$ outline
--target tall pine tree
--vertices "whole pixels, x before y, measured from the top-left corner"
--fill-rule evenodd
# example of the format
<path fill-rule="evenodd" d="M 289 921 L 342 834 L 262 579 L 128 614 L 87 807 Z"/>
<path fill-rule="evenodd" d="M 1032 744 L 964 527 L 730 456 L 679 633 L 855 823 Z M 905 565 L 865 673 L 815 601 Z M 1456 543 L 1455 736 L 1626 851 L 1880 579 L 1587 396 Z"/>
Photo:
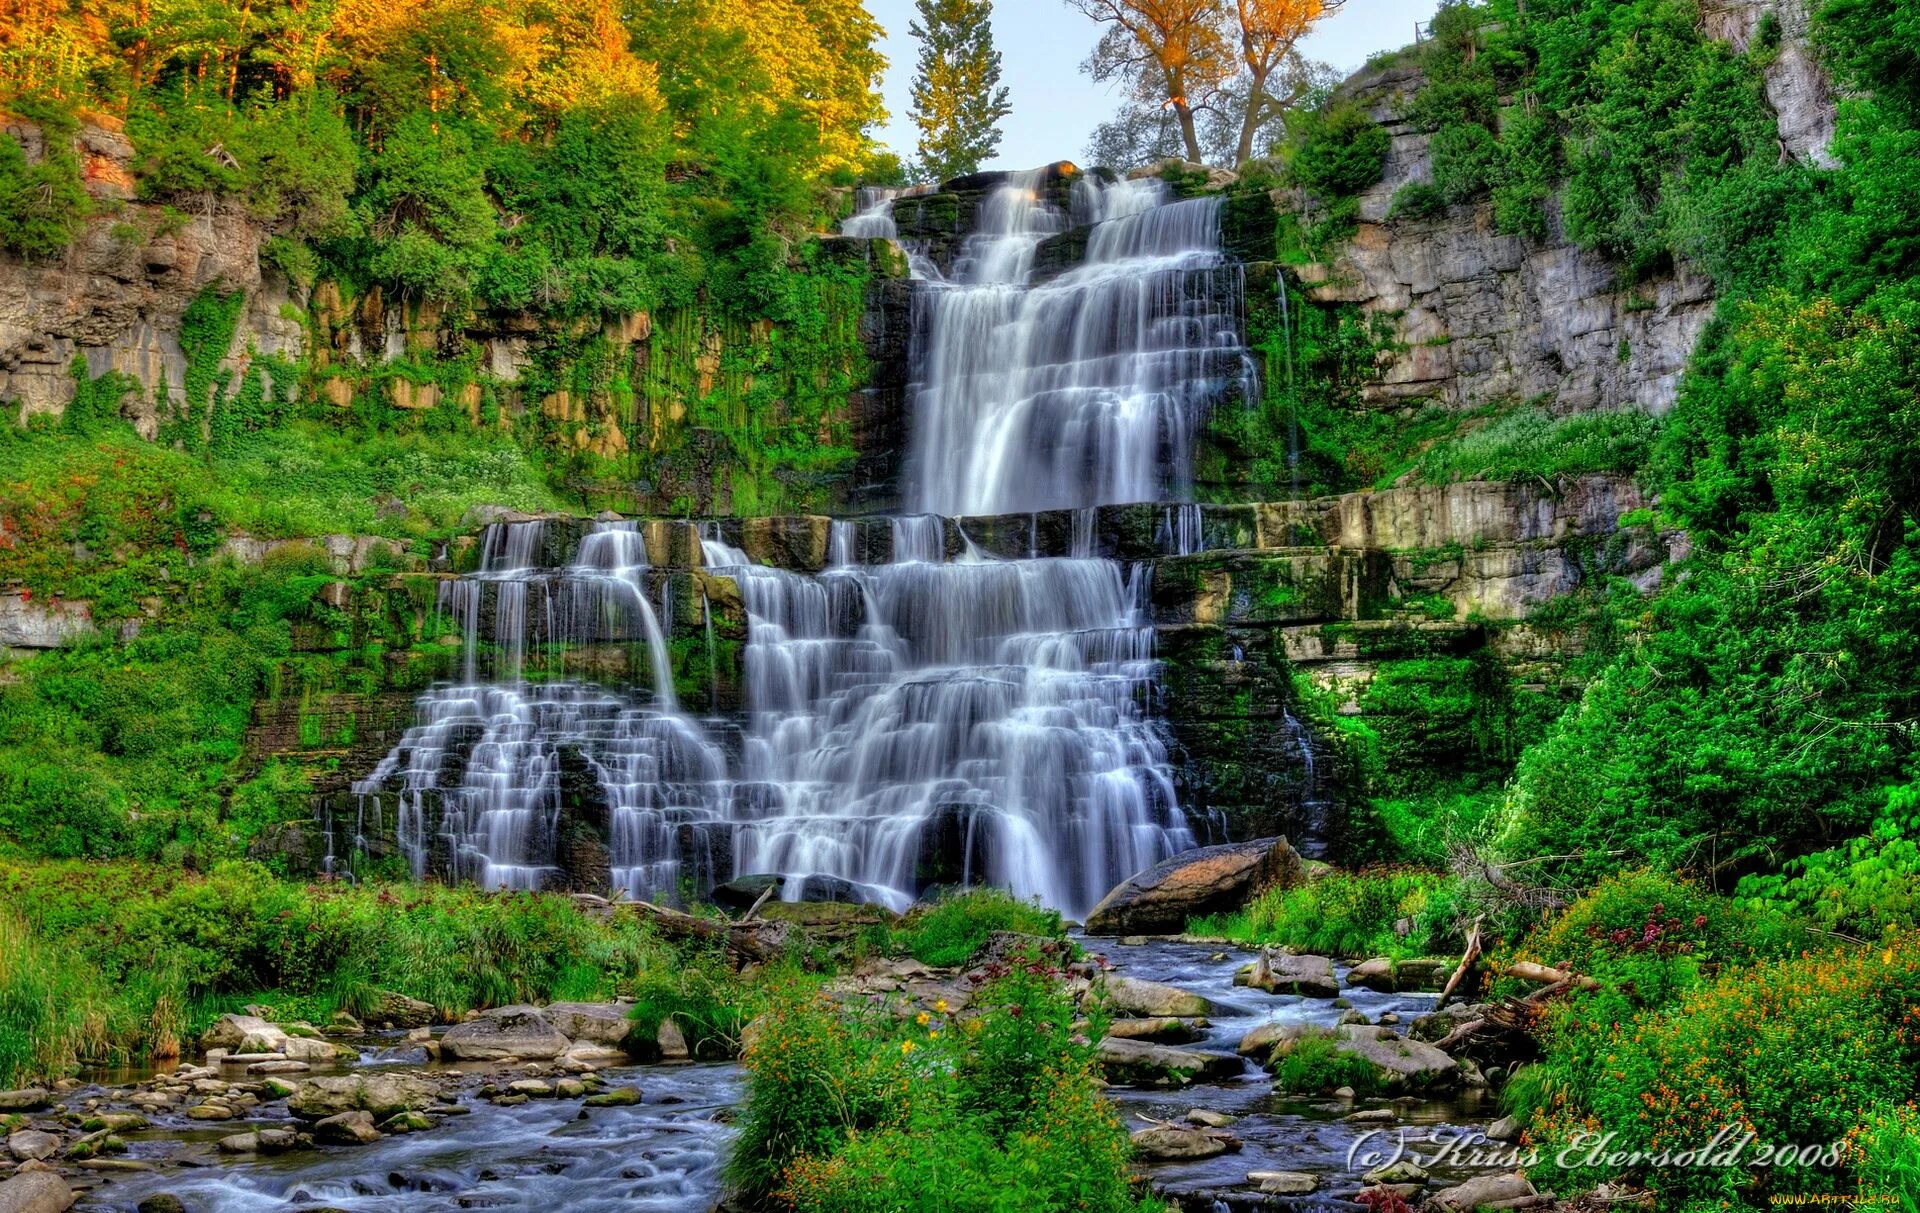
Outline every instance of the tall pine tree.
<path fill-rule="evenodd" d="M 1010 112 L 1007 87 L 1000 86 L 1000 53 L 993 48 L 990 24 L 992 0 L 915 0 L 920 19 L 910 23 L 910 32 L 922 42 L 912 89 L 912 117 L 920 132 L 917 171 L 937 182 L 976 171 L 982 161 L 993 155 L 1001 138 L 999 124 Z"/>

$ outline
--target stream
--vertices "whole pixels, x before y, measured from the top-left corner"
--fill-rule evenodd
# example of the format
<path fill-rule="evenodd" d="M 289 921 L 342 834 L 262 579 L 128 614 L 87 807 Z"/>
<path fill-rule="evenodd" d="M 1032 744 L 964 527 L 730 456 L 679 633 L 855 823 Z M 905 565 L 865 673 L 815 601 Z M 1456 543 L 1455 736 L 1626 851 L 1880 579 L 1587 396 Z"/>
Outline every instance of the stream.
<path fill-rule="evenodd" d="M 343 1210 L 360 1213 L 486 1209 L 702 1213 L 717 1206 L 733 1111 L 743 1095 L 743 1075 L 735 1064 L 629 1066 L 600 1072 L 609 1085 L 637 1085 L 643 1101 L 635 1106 L 584 1109 L 577 1100 L 538 1100 L 515 1106 L 497 1106 L 468 1088 L 458 1102 L 467 1114 L 448 1116 L 434 1129 L 354 1147 L 326 1146 L 279 1156 L 236 1160 L 214 1153 L 217 1139 L 252 1128 L 288 1127 L 284 1104 L 271 1105 L 271 1116 L 209 1125 L 189 1120 L 177 1109 L 153 1115 L 151 1128 L 126 1134 L 130 1159 L 178 1163 L 166 1170 L 120 1174 L 81 1198 L 80 1208 L 132 1213 L 146 1197 L 169 1192 L 191 1213 Z M 1211 1159 L 1159 1165 L 1152 1172 L 1155 1189 L 1172 1198 L 1246 1188 L 1249 1171 L 1282 1170 L 1319 1173 L 1325 1194 L 1349 1193 L 1360 1181 L 1347 1173 L 1347 1153 L 1356 1139 L 1381 1127 L 1343 1120 L 1358 1109 L 1392 1107 L 1411 1135 L 1482 1124 L 1496 1113 L 1482 1091 L 1433 1102 L 1299 1098 L 1275 1094 L 1267 1075 L 1250 1061 L 1236 1079 L 1175 1089 L 1112 1088 L 1109 1093 L 1131 1130 L 1148 1120 L 1182 1120 L 1194 1107 L 1229 1114 L 1243 1149 Z M 1132 946 L 1081 939 L 1090 952 L 1104 954 L 1117 972 L 1198 992 L 1220 1007 L 1203 1039 L 1187 1047 L 1231 1054 L 1244 1033 L 1265 1021 L 1300 1022 L 1332 1027 L 1347 1010 L 1328 999 L 1307 999 L 1233 986 L 1233 975 L 1249 954 L 1231 946 L 1158 940 Z M 1432 1008 L 1432 994 L 1384 994 L 1350 987 L 1345 999 L 1370 1020 L 1396 1013 L 1404 1023 Z M 361 1064 L 418 1067 L 418 1052 L 369 1049 Z M 110 1092 L 93 1086 L 66 1096 L 74 1106 Z M 1202 1197 L 1201 1208 L 1233 1209 Z M 1441 1179 L 1468 1174 L 1438 1167 Z M 488 1066 L 458 1067 L 484 1077 Z"/>

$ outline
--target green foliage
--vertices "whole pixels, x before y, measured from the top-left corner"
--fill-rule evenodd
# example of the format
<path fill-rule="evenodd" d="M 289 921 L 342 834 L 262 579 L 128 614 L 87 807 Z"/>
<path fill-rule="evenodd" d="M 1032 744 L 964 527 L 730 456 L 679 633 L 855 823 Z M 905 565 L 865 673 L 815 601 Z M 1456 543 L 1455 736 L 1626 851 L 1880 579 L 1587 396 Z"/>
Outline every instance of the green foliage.
<path fill-rule="evenodd" d="M 964 964 L 994 932 L 1003 931 L 1053 938 L 1064 936 L 1060 912 L 1019 900 L 999 889 L 982 888 L 955 893 L 929 905 L 916 906 L 893 935 L 891 948 L 909 953 L 927 965 L 948 966 Z"/>
<path fill-rule="evenodd" d="M 798 997 L 814 988 L 795 965 L 762 966 L 750 983 L 742 978 L 718 948 L 692 951 L 679 965 L 651 969 L 641 975 L 633 991 L 635 1034 L 646 1041 L 656 1038 L 663 1020 L 673 1019 L 696 1057 L 731 1057 L 739 1051 L 745 1028 L 777 999 Z"/>
<path fill-rule="evenodd" d="M 1752 1133 L 1757 1148 L 1792 1147 L 1793 1155 L 1770 1166 L 1646 1168 L 1640 1175 L 1661 1208 L 1678 1209 L 1700 1200 L 1737 1208 L 1766 1208 L 1772 1193 L 1831 1193 L 1850 1185 L 1839 1149 L 1850 1139 L 1867 1150 L 1850 1161 L 1870 1183 L 1884 1183 L 1910 1164 L 1910 1152 L 1886 1138 L 1887 1126 L 1900 1124 L 1920 1073 L 1920 1057 L 1911 1032 L 1913 999 L 1920 993 L 1920 948 L 1907 936 L 1888 947 L 1770 960 L 1717 973 L 1704 961 L 1687 964 L 1691 978 L 1651 990 L 1645 976 L 1661 964 L 1695 960 L 1722 929 L 1710 909 L 1689 921 L 1658 902 L 1648 909 L 1659 921 L 1605 935 L 1617 984 L 1566 1001 L 1549 1017 L 1545 1059 L 1511 1084 L 1506 1096 L 1547 1158 L 1580 1132 L 1613 1133 L 1609 1149 L 1649 1151 L 1707 1143 L 1728 1124 Z M 1585 1186 L 1613 1176 L 1599 1167 L 1577 1166 L 1566 1172 L 1566 1183 Z M 1698 951 L 1686 951 L 1697 935 L 1706 937 Z"/>
<path fill-rule="evenodd" d="M 1647 466 L 1660 425 L 1656 418 L 1637 409 L 1608 412 L 1578 413 L 1556 417 L 1542 409 L 1523 406 L 1423 450 L 1413 463 L 1416 475 L 1426 483 L 1443 484 L 1461 480 L 1530 481 L 1598 472 L 1631 473 Z"/>
<path fill-rule="evenodd" d="M 1741 879 L 1736 893 L 1756 904 L 1792 911 L 1830 930 L 1872 938 L 1884 932 L 1920 926 L 1920 790 L 1911 784 L 1889 789 L 1886 806 L 1867 831 L 1843 845 L 1789 860 L 1780 873 L 1752 874 Z"/>
<path fill-rule="evenodd" d="M 1325 1095 L 1346 1086 L 1361 1095 L 1373 1094 L 1378 1086 L 1378 1072 L 1373 1064 L 1360 1057 L 1341 1050 L 1333 1031 L 1319 1029 L 1306 1031 L 1296 1038 L 1278 1042 L 1274 1048 L 1271 1066 L 1275 1091 Z"/>
<path fill-rule="evenodd" d="M 629 918 L 590 918 L 561 895 L 502 895 L 433 886 L 308 887 L 281 882 L 256 865 L 229 862 L 199 876 L 179 868 L 95 863 L 0 867 L 0 887 L 12 916 L 0 921 L 0 1033 L 0 1083 L 55 1074 L 79 1061 L 101 1062 L 168 1054 L 221 1011 L 264 1002 L 280 1017 L 322 1019 L 337 1008 L 367 1015 L 389 991 L 429 1001 L 447 1015 L 492 1005 L 570 999 L 602 999 L 633 991 L 655 970 L 674 971 L 685 962 Z"/>
<path fill-rule="evenodd" d="M 92 201 L 81 183 L 79 158 L 72 146 L 78 127 L 71 114 L 55 103 L 24 98 L 12 104 L 20 116 L 39 125 L 42 146 L 39 159 L 30 165 L 22 145 L 12 137 L 0 138 L 0 247 L 28 259 L 52 257 L 64 250 L 78 234 L 92 210 Z"/>
<path fill-rule="evenodd" d="M 1372 868 L 1354 873 L 1333 872 L 1294 887 L 1269 890 L 1237 913 L 1199 919 L 1188 925 L 1190 933 L 1223 936 L 1245 944 L 1292 947 L 1306 952 L 1361 959 L 1379 956 L 1412 958 L 1449 951 L 1459 930 L 1454 920 L 1457 889 L 1453 878 L 1434 872 L 1408 868 Z M 1413 929 L 1403 937 L 1395 929 L 1400 919 L 1412 919 Z"/>
<path fill-rule="evenodd" d="M 1373 123 L 1365 111 L 1351 103 L 1338 103 L 1299 115 L 1291 135 L 1297 146 L 1290 161 L 1293 179 L 1329 204 L 1355 195 L 1380 181 L 1391 140 L 1385 129 Z"/>
<path fill-rule="evenodd" d="M 941 1008 L 909 1018 L 841 1009 L 822 999 L 784 999 L 760 1021 L 746 1056 L 750 1088 L 728 1177 L 748 1200 L 768 1194 L 803 1213 L 877 1213 L 906 1208 L 948 1211 L 1146 1213 L 1160 1206 L 1134 1197 L 1126 1170 L 1131 1144 L 1104 1100 L 1092 1048 L 1076 1030 L 1077 1013 L 1058 972 L 1036 962 L 1017 964 L 981 987 L 962 1016 Z"/>

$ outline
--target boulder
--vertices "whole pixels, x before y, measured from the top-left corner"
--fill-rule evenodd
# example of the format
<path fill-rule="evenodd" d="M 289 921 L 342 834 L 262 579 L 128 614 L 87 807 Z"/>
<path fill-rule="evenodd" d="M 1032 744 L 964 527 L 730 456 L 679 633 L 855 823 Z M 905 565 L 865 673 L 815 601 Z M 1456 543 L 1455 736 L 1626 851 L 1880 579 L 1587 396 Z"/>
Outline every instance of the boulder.
<path fill-rule="evenodd" d="M 253 1135 L 257 1138 L 258 1149 L 264 1152 L 281 1152 L 295 1148 L 299 1144 L 300 1135 L 291 1129 L 261 1129 Z"/>
<path fill-rule="evenodd" d="M 1104 995 L 1106 1009 L 1114 1015 L 1139 1018 L 1190 1017 L 1206 1016 L 1214 1013 L 1215 1006 L 1204 997 L 1169 985 L 1109 973 L 1097 982 L 1093 989 Z"/>
<path fill-rule="evenodd" d="M 1236 1122 L 1236 1117 L 1209 1109 L 1193 1108 L 1186 1113 L 1185 1119 L 1190 1123 L 1208 1128 L 1224 1128 Z"/>
<path fill-rule="evenodd" d="M 492 1060 L 507 1057 L 544 1060 L 558 1057 L 567 1051 L 572 1041 L 555 1027 L 537 1007 L 521 1005 L 493 1009 L 475 1019 L 456 1025 L 444 1034 L 440 1042 L 444 1057 L 467 1060 Z"/>
<path fill-rule="evenodd" d="M 1258 959 L 1235 974 L 1235 983 L 1277 994 L 1291 994 L 1311 998 L 1337 998 L 1340 988 L 1332 959 L 1324 957 L 1263 951 Z"/>
<path fill-rule="evenodd" d="M 544 1009 L 545 1017 L 552 1027 L 568 1038 L 614 1048 L 622 1047 L 633 1029 L 630 1004 L 565 1002 L 551 1004 Z"/>
<path fill-rule="evenodd" d="M 1510 1173 L 1477 1176 L 1459 1185 L 1435 1193 L 1422 1207 L 1440 1213 L 1468 1213 L 1481 1207 L 1537 1195 L 1534 1186 L 1522 1175 Z"/>
<path fill-rule="evenodd" d="M 1241 1072 L 1244 1063 L 1236 1056 L 1187 1049 L 1132 1040 L 1107 1037 L 1099 1042 L 1095 1053 L 1110 1082 L 1145 1085 L 1178 1086 L 1200 1079 L 1231 1077 Z"/>
<path fill-rule="evenodd" d="M 352 1048 L 317 1039 L 288 1035 L 282 1050 L 289 1061 L 323 1064 L 358 1060 L 358 1052 Z M 275 1071 L 258 1071 L 249 1066 L 249 1072 L 292 1072 L 283 1070 Z"/>
<path fill-rule="evenodd" d="M 61 1138 L 53 1134 L 31 1129 L 23 1129 L 8 1136 L 6 1144 L 9 1151 L 15 1159 L 22 1162 L 48 1158 L 60 1148 Z"/>
<path fill-rule="evenodd" d="M 671 1017 L 663 1018 L 656 1034 L 656 1043 L 662 1061 L 682 1061 L 690 1059 L 690 1048 L 685 1036 Z"/>
<path fill-rule="evenodd" d="M 1388 1089 L 1427 1089 L 1451 1087 L 1459 1081 L 1459 1067 L 1453 1058 L 1429 1044 L 1401 1039 L 1345 1039 L 1338 1040 L 1337 1046 L 1341 1052 L 1360 1057 L 1373 1065 L 1380 1083 Z"/>
<path fill-rule="evenodd" d="M 230 1053 L 282 1053 L 287 1037 L 285 1033 L 263 1018 L 247 1014 L 229 1013 L 221 1016 L 202 1034 L 201 1045 L 206 1050 L 223 1049 Z"/>
<path fill-rule="evenodd" d="M 16 1090 L 0 1091 L 0 1113 L 21 1112 L 30 1112 L 46 1108 L 50 1102 L 50 1093 L 43 1088 L 31 1087 Z"/>
<path fill-rule="evenodd" d="M 57 1175 L 47 1171 L 35 1171 L 16 1175 L 0 1183 L 0 1213 L 63 1213 L 74 1204 L 75 1196 L 66 1182 Z"/>
<path fill-rule="evenodd" d="M 1309 1024 L 1274 1021 L 1258 1025 L 1244 1035 L 1235 1050 L 1243 1057 L 1254 1057 L 1264 1061 L 1278 1042 L 1295 1040 L 1310 1029 Z"/>
<path fill-rule="evenodd" d="M 216 1146 L 220 1151 L 230 1153 L 252 1153 L 258 1151 L 260 1146 L 259 1134 L 255 1132 L 247 1132 L 220 1138 Z"/>
<path fill-rule="evenodd" d="M 1490 1141 L 1515 1142 L 1521 1136 L 1522 1126 L 1515 1116 L 1503 1116 L 1491 1124 L 1486 1131 L 1486 1135 Z"/>
<path fill-rule="evenodd" d="M 1241 1144 L 1237 1138 L 1223 1132 L 1169 1125 L 1161 1125 L 1136 1131 L 1131 1136 L 1136 1157 L 1151 1162 L 1189 1161 L 1214 1157 L 1240 1148 Z"/>
<path fill-rule="evenodd" d="M 1362 1178 L 1365 1184 L 1376 1185 L 1422 1184 L 1428 1179 L 1428 1171 L 1409 1160 L 1399 1159 L 1365 1172 Z"/>
<path fill-rule="evenodd" d="M 376 1126 L 372 1115 L 365 1110 L 342 1113 L 322 1119 L 315 1123 L 313 1130 L 316 1140 L 341 1144 L 368 1144 L 379 1139 L 382 1135 Z"/>
<path fill-rule="evenodd" d="M 1318 1186 L 1318 1178 L 1308 1173 L 1285 1171 L 1256 1171 L 1247 1173 L 1248 1182 L 1256 1185 L 1261 1193 L 1273 1195 L 1303 1195 L 1313 1192 Z"/>
<path fill-rule="evenodd" d="M 642 1094 L 639 1088 L 630 1085 L 611 1089 L 604 1092 L 586 1097 L 583 1101 L 584 1105 L 590 1107 L 617 1107 L 639 1105 L 642 1100 Z"/>
<path fill-rule="evenodd" d="M 170 1193 L 159 1193 L 142 1199 L 136 1207 L 138 1213 L 189 1213 L 187 1207 L 180 1198 Z"/>
<path fill-rule="evenodd" d="M 1235 910 L 1267 888 L 1288 886 L 1300 880 L 1300 859 L 1284 838 L 1277 837 L 1192 850 L 1170 858 L 1128 878 L 1109 892 L 1088 916 L 1085 929 L 1091 936 L 1180 933 L 1192 917 Z"/>
<path fill-rule="evenodd" d="M 1440 990 L 1451 973 L 1453 965 L 1445 961 L 1416 959 L 1396 961 L 1386 957 L 1376 957 L 1354 966 L 1347 975 L 1347 984 L 1385 993 Z"/>
<path fill-rule="evenodd" d="M 375 1004 L 366 1017 L 369 1022 L 390 1025 L 397 1028 L 412 1028 L 432 1025 L 439 1020 L 438 1010 L 433 1004 L 391 991 L 381 991 L 375 997 Z"/>
<path fill-rule="evenodd" d="M 318 1120 L 351 1111 L 363 1110 L 382 1118 L 404 1110 L 424 1108 L 435 1102 L 438 1090 L 432 1081 L 415 1074 L 374 1072 L 363 1075 L 333 1076 L 306 1079 L 288 1100 L 288 1109 L 294 1116 L 308 1120 Z"/>
<path fill-rule="evenodd" d="M 1201 1035 L 1193 1021 L 1174 1017 L 1116 1018 L 1107 1026 L 1107 1037 L 1156 1041 L 1169 1044 L 1183 1044 L 1199 1039 Z"/>

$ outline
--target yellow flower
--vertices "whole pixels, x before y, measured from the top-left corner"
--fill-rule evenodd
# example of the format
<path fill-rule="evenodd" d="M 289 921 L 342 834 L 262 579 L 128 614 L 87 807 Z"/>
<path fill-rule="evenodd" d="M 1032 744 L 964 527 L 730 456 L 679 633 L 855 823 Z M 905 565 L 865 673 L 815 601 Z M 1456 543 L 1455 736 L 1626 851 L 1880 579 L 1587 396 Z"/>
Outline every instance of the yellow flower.
<path fill-rule="evenodd" d="M 936 1000 L 934 1007 L 935 1011 L 941 1014 L 946 1014 L 949 1010 L 949 1003 L 943 998 Z"/>
<path fill-rule="evenodd" d="M 940 1034 L 938 1030 L 932 1030 L 929 1034 L 929 1040 L 937 1039 Z"/>
<path fill-rule="evenodd" d="M 926 1026 L 930 1021 L 930 1015 L 926 1012 L 922 1010 L 915 1018 L 917 1024 L 921 1026 Z"/>
<path fill-rule="evenodd" d="M 915 1049 L 915 1044 L 912 1040 L 901 1041 L 901 1051 L 904 1056 L 911 1053 Z"/>

